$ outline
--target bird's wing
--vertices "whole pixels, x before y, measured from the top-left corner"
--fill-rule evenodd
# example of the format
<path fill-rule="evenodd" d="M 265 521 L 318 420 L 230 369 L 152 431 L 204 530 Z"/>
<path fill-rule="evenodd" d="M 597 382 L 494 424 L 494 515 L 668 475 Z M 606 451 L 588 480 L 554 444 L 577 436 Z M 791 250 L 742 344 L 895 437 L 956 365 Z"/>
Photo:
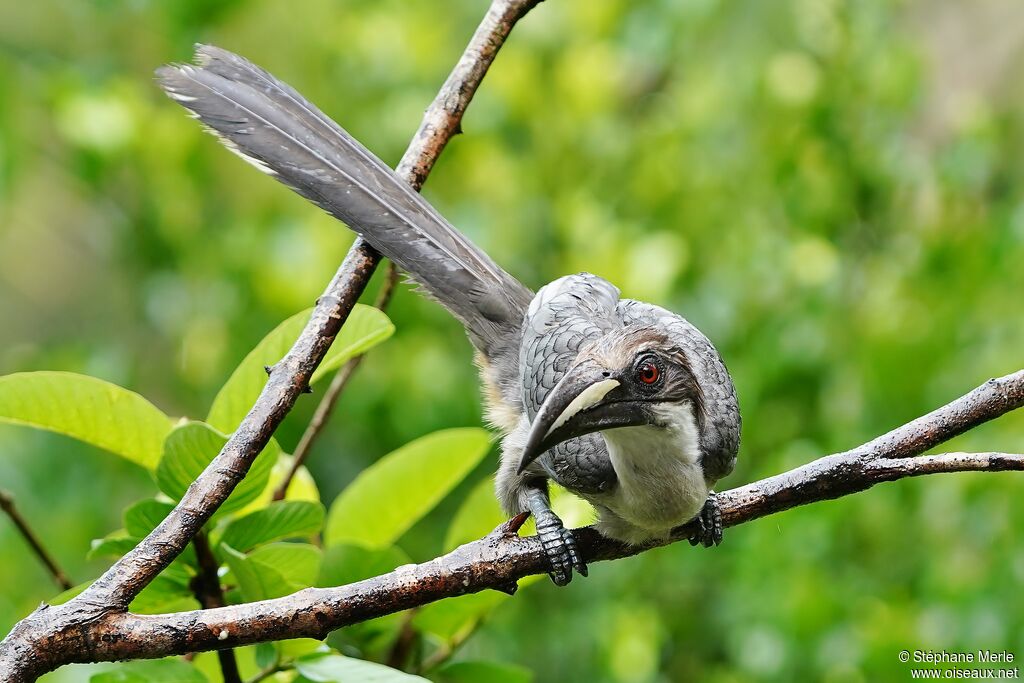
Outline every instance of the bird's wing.
<path fill-rule="evenodd" d="M 549 393 L 563 376 L 584 345 L 597 339 L 617 324 L 616 306 L 620 291 L 608 282 L 592 274 L 583 273 L 560 278 L 542 288 L 531 302 L 524 321 L 519 364 L 525 411 L 531 421 Z M 579 493 L 599 493 L 607 490 L 617 480 L 603 438 L 598 434 L 591 434 L 562 442 L 540 457 L 537 462 L 558 483 Z"/>
<path fill-rule="evenodd" d="M 542 288 L 531 302 L 524 321 L 519 365 L 524 393 L 525 408 L 529 419 L 533 419 L 546 397 L 565 373 L 584 345 L 602 336 L 617 323 L 616 305 L 619 297 L 619 289 L 600 277 L 587 273 L 561 277 Z"/>
<path fill-rule="evenodd" d="M 516 337 L 532 293 L 450 225 L 437 211 L 364 147 L 288 85 L 233 53 L 211 46 L 197 46 L 196 65 L 167 65 L 156 72 L 166 94 L 188 109 L 233 151 L 260 170 L 269 174 L 342 221 L 399 266 L 464 324 L 473 343 L 487 357 Z"/>

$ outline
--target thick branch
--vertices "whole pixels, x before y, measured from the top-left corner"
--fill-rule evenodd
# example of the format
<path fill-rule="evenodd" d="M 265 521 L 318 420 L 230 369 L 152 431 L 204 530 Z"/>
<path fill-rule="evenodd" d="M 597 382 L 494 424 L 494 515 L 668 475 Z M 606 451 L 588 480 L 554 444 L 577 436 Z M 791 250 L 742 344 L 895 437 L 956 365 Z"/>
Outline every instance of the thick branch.
<path fill-rule="evenodd" d="M 93 635 L 102 637 L 102 653 L 92 652 L 75 661 L 94 661 L 98 654 L 103 660 L 154 657 L 296 637 L 324 638 L 331 630 L 442 599 L 490 589 L 502 590 L 509 582 L 547 571 L 547 560 L 536 537 L 523 538 L 501 530 L 482 539 L 468 544 L 430 562 L 402 567 L 388 574 L 337 588 L 310 588 L 280 599 L 210 610 L 153 616 L 112 614 L 94 628 Z M 886 481 L 941 472 L 1024 470 L 1024 455 L 997 453 L 952 453 L 916 458 L 859 461 L 850 456 L 828 456 L 796 470 L 719 494 L 726 526 L 735 526 L 788 508 L 847 495 Z M 591 527 L 575 531 L 586 562 L 623 558 L 688 537 L 694 530 L 687 525 L 676 530 L 670 540 L 645 546 L 629 546 L 602 537 Z M 798 485 L 801 495 L 794 497 L 792 488 L 780 489 L 777 479 Z"/>
<path fill-rule="evenodd" d="M 401 567 L 384 575 L 337 588 L 310 588 L 283 598 L 217 609 L 151 616 L 117 613 L 109 614 L 75 635 L 70 662 L 155 657 L 297 637 L 323 638 L 334 629 L 446 598 L 489 589 L 505 590 L 520 577 L 546 572 L 548 561 L 536 537 L 520 538 L 512 528 L 500 528 L 483 539 L 465 545 L 444 556 L 422 564 Z M 961 398 L 856 449 L 823 457 L 796 469 L 718 494 L 725 525 L 731 527 L 794 507 L 866 490 L 881 482 L 942 472 L 1024 470 L 1024 455 L 1001 453 L 953 453 L 913 457 L 953 436 L 1024 404 L 1024 371 L 989 382 Z M 675 530 L 669 539 L 643 546 L 631 546 L 604 538 L 590 527 L 575 531 L 581 552 L 588 562 L 622 558 L 689 537 L 695 529 L 689 524 Z M 51 642 L 45 638 L 39 643 L 44 648 Z"/>
<path fill-rule="evenodd" d="M 0 507 L 8 516 L 38 558 L 49 571 L 56 583 L 64 590 L 70 589 L 73 584 L 56 562 L 52 555 L 46 550 L 41 541 L 31 528 L 16 506 L 12 495 L 8 491 L 0 490 Z"/>
<path fill-rule="evenodd" d="M 313 309 L 309 322 L 288 354 L 275 366 L 259 398 L 217 457 L 195 481 L 172 512 L 149 535 L 79 596 L 58 607 L 42 606 L 19 623 L 0 644 L 0 680 L 26 681 L 95 650 L 92 631 L 106 618 L 125 611 L 133 598 L 179 555 L 237 485 L 303 391 L 368 282 L 380 257 L 365 241 L 357 237 L 344 262 Z M 459 131 L 461 119 L 486 72 L 516 22 L 540 0 L 493 0 L 474 36 L 430 107 L 396 171 L 418 191 L 450 138 Z"/>

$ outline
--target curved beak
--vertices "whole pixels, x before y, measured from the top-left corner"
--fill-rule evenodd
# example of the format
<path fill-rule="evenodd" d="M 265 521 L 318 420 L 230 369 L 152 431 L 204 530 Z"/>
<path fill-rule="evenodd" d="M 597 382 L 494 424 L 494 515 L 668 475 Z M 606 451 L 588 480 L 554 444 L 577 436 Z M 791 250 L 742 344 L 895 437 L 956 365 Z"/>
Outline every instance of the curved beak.
<path fill-rule="evenodd" d="M 540 455 L 563 441 L 597 431 L 613 428 L 649 424 L 651 420 L 650 412 L 643 401 L 633 400 L 614 391 L 622 385 L 614 372 L 592 360 L 586 360 L 570 369 L 548 395 L 533 421 L 518 469 L 520 474 Z"/>

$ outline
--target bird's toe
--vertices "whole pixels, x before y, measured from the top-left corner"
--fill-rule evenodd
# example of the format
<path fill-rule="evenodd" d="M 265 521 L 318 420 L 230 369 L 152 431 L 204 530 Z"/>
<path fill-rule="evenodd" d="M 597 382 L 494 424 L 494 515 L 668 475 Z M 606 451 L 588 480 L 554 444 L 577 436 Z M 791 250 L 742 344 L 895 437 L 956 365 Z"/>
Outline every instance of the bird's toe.
<path fill-rule="evenodd" d="M 581 576 L 588 577 L 588 568 L 579 551 L 575 536 L 572 531 L 563 527 L 562 532 L 563 543 L 567 551 L 571 565 Z"/>
<path fill-rule="evenodd" d="M 586 566 L 579 557 L 575 539 L 571 531 L 559 525 L 546 525 L 538 529 L 538 534 L 550 565 L 549 575 L 554 583 L 559 586 L 565 586 L 571 582 L 574 566 L 582 575 L 586 576 Z"/>
<path fill-rule="evenodd" d="M 702 545 L 707 548 L 721 544 L 723 537 L 723 526 L 720 506 L 715 493 L 710 492 L 700 513 L 696 518 L 699 528 L 689 539 L 691 546 Z"/>

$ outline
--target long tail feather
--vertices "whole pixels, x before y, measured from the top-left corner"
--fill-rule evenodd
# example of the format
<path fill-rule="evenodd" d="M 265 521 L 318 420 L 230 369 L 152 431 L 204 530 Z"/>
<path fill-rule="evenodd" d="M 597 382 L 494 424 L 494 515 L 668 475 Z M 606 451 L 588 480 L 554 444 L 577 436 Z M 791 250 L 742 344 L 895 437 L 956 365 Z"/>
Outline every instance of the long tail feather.
<path fill-rule="evenodd" d="M 506 345 L 518 330 L 532 293 L 454 228 L 416 192 L 398 178 L 392 170 L 291 87 L 237 55 L 213 46 L 199 45 L 196 50 L 196 65 L 170 65 L 156 71 L 165 93 L 185 107 L 234 152 L 260 170 L 272 176 L 339 219 L 402 268 L 431 295 L 463 322 L 473 343 L 487 357 Z"/>

